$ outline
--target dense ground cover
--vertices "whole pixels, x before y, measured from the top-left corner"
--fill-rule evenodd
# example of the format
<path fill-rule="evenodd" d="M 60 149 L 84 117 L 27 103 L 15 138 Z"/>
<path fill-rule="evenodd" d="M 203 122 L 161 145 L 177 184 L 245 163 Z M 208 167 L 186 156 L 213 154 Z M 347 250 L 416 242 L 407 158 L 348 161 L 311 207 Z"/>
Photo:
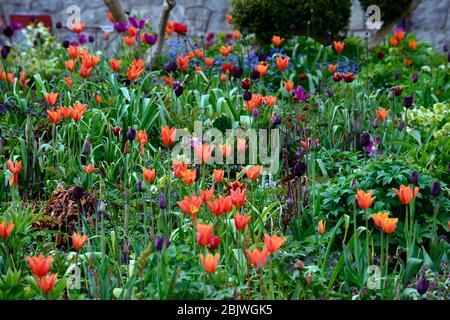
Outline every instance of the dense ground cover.
<path fill-rule="evenodd" d="M 89 39 L 82 38 L 83 25 L 75 26 L 79 41 L 72 43 L 59 41 L 42 26 L 27 27 L 27 44 L 13 43 L 1 49 L 0 162 L 5 164 L 0 173 L 0 298 L 5 299 L 320 299 L 448 299 L 450 276 L 448 264 L 449 246 L 450 101 L 448 48 L 441 54 L 425 43 L 417 43 L 413 35 L 397 29 L 381 46 L 369 52 L 362 40 L 350 38 L 324 45 L 306 37 L 274 35 L 270 46 L 255 47 L 252 36 L 236 32 L 195 38 L 186 36 L 186 26 L 170 22 L 163 55 L 153 69 L 147 71 L 145 57 L 157 38 L 149 27 L 134 20 L 114 25 L 122 41 L 115 50 L 93 52 Z"/>

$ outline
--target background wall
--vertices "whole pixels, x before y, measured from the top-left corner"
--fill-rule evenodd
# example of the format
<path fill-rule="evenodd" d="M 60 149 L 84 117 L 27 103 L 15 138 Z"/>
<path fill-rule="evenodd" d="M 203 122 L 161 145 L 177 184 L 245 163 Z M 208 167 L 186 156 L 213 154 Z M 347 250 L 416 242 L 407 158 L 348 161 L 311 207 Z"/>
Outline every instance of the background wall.
<path fill-rule="evenodd" d="M 57 21 L 65 22 L 67 15 L 66 10 L 70 5 L 75 4 L 81 8 L 82 19 L 88 26 L 85 33 L 101 36 L 106 28 L 111 26 L 105 15 L 107 11 L 102 0 L 8 0 L 0 0 L 0 15 L 8 24 L 10 14 L 51 14 L 54 26 Z M 430 41 L 440 50 L 444 43 L 450 43 L 450 0 L 423 0 L 416 10 L 404 21 L 406 29 L 415 33 L 419 41 Z M 206 32 L 231 31 L 230 26 L 226 24 L 225 17 L 228 11 L 230 0 L 177 0 L 177 5 L 171 13 L 171 19 L 189 24 L 191 31 L 202 34 Z M 121 0 L 124 10 L 133 13 L 140 12 L 143 17 L 148 17 L 153 23 L 157 24 L 163 0 Z M 349 26 L 349 35 L 356 36 L 364 36 L 365 17 L 358 0 L 352 0 L 352 14 Z M 66 35 L 61 31 L 62 37 Z"/>

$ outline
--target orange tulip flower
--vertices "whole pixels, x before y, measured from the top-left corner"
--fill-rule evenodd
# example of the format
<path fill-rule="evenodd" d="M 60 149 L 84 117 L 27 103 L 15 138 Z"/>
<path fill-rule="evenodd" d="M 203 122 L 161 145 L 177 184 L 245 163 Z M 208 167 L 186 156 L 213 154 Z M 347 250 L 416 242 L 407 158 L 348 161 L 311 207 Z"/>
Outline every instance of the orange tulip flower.
<path fill-rule="evenodd" d="M 391 37 L 393 38 L 390 38 L 389 43 L 392 47 L 394 47 L 398 46 L 398 42 L 399 43 L 397 39 L 395 37 Z"/>
<path fill-rule="evenodd" d="M 59 110 L 47 110 L 48 118 L 50 122 L 56 125 L 59 124 L 60 120 L 60 114 Z"/>
<path fill-rule="evenodd" d="M 200 196 L 205 204 L 210 202 L 211 199 L 214 193 L 214 189 L 209 189 L 211 190 L 201 190 L 200 192 Z"/>
<path fill-rule="evenodd" d="M 224 178 L 224 170 L 214 169 L 213 174 L 213 181 L 216 182 L 222 182 Z"/>
<path fill-rule="evenodd" d="M 228 158 L 232 153 L 232 149 L 231 145 L 230 145 L 226 143 L 220 146 L 220 150 L 222 154 L 225 158 Z"/>
<path fill-rule="evenodd" d="M 408 205 L 410 204 L 412 199 L 417 197 L 417 195 L 419 192 L 419 188 L 417 185 L 414 189 L 409 185 L 410 186 L 401 185 L 400 187 L 400 191 L 396 190 L 398 189 L 392 188 L 392 189 L 397 195 L 402 204 Z"/>
<path fill-rule="evenodd" d="M 48 293 L 52 291 L 57 280 L 57 274 L 49 274 L 47 275 L 36 279 L 38 288 L 42 290 L 44 293 Z"/>
<path fill-rule="evenodd" d="M 171 128 L 168 126 L 166 126 L 162 128 L 161 133 L 162 141 L 164 145 L 169 146 L 173 144 L 175 140 L 176 135 L 176 131 L 177 129 L 175 127 Z"/>
<path fill-rule="evenodd" d="M 171 88 L 173 87 L 174 79 L 170 76 L 163 76 L 164 81 L 167 86 Z"/>
<path fill-rule="evenodd" d="M 175 177 L 182 177 L 182 173 L 187 170 L 188 166 L 188 165 L 183 163 L 176 160 L 174 160 L 173 163 L 173 169 Z"/>
<path fill-rule="evenodd" d="M 75 61 L 71 59 L 66 61 L 65 60 L 65 65 L 67 70 L 70 72 L 72 72 L 74 70 L 75 62 Z"/>
<path fill-rule="evenodd" d="M 203 254 L 200 254 L 200 262 L 205 272 L 211 273 L 215 271 L 220 258 L 220 254 L 218 253 L 217 252 L 214 256 L 210 253 L 208 253 L 206 257 L 206 259 Z"/>
<path fill-rule="evenodd" d="M 72 234 L 72 244 L 73 248 L 77 251 L 80 251 L 87 239 L 87 235 L 82 235 L 76 232 Z"/>
<path fill-rule="evenodd" d="M 250 215 L 241 215 L 240 212 L 237 212 L 234 216 L 234 220 L 235 226 L 237 230 L 244 230 L 248 224 L 251 218 Z"/>
<path fill-rule="evenodd" d="M 256 248 L 251 251 L 247 249 L 246 248 L 246 252 L 253 265 L 256 269 L 261 269 L 266 265 L 268 256 L 267 250 L 259 250 Z"/>
<path fill-rule="evenodd" d="M 224 213 L 224 207 L 223 205 L 224 199 L 221 195 L 220 197 L 211 202 L 208 203 L 208 206 L 211 212 L 217 217 L 218 217 Z"/>
<path fill-rule="evenodd" d="M 284 38 L 282 38 L 279 36 L 274 35 L 271 40 L 272 44 L 276 47 L 280 46 L 281 44 L 284 40 Z"/>
<path fill-rule="evenodd" d="M 412 39 L 408 40 L 408 46 L 410 50 L 415 50 L 417 46 L 417 43 L 415 39 Z"/>
<path fill-rule="evenodd" d="M 237 141 L 237 151 L 240 153 L 245 153 L 245 152 L 247 148 L 247 144 L 245 138 L 238 138 Z"/>
<path fill-rule="evenodd" d="M 267 62 L 263 61 L 261 61 L 256 67 L 256 69 L 259 73 L 261 78 L 262 77 L 263 77 L 267 71 L 269 66 Z"/>
<path fill-rule="evenodd" d="M 148 183 L 152 183 L 155 179 L 156 175 L 156 173 L 155 169 L 148 169 L 144 167 L 141 169 L 143 170 L 143 174 L 144 180 L 148 182 Z"/>
<path fill-rule="evenodd" d="M 379 213 L 372 214 L 371 217 L 372 218 L 374 222 L 377 227 L 382 228 L 383 221 L 387 218 L 389 214 L 387 213 L 377 212 Z"/>
<path fill-rule="evenodd" d="M 185 56 L 179 55 L 177 57 L 177 63 L 178 67 L 182 72 L 186 71 L 190 62 L 190 60 L 189 56 Z"/>
<path fill-rule="evenodd" d="M 262 170 L 263 169 L 261 165 L 253 165 L 247 170 L 245 170 L 245 173 L 248 178 L 252 180 L 256 180 L 259 176 Z"/>
<path fill-rule="evenodd" d="M 395 29 L 394 35 L 395 39 L 399 42 L 401 42 L 404 38 L 406 34 L 406 32 L 404 30 L 400 29 L 396 30 Z"/>
<path fill-rule="evenodd" d="M 336 52 L 337 53 L 339 54 L 342 53 L 345 47 L 345 43 L 342 41 L 333 41 L 333 45 Z"/>
<path fill-rule="evenodd" d="M 233 22 L 233 16 L 231 15 L 226 15 L 226 20 L 228 24 L 232 24 Z"/>
<path fill-rule="evenodd" d="M 289 57 L 283 57 L 280 56 L 276 57 L 276 64 L 279 70 L 281 71 L 285 70 L 288 66 L 289 62 Z"/>
<path fill-rule="evenodd" d="M 77 59 L 79 55 L 79 47 L 73 46 L 69 46 L 67 50 L 69 56 L 73 59 Z"/>
<path fill-rule="evenodd" d="M 197 224 L 197 242 L 200 246 L 205 247 L 209 245 L 213 230 L 213 225 L 211 224 Z"/>
<path fill-rule="evenodd" d="M 196 171 L 194 170 L 185 169 L 181 174 L 181 177 L 184 183 L 188 185 L 192 185 L 195 181 L 196 177 Z"/>
<path fill-rule="evenodd" d="M 92 70 L 92 68 L 89 68 L 84 65 L 83 64 L 80 68 L 80 76 L 83 78 L 87 78 L 90 74 Z"/>
<path fill-rule="evenodd" d="M 73 84 L 73 79 L 72 81 L 71 77 L 63 77 L 63 79 L 68 86 L 72 86 Z"/>
<path fill-rule="evenodd" d="M 9 180 L 10 185 L 13 185 L 13 183 L 15 187 L 17 187 L 19 183 L 19 174 L 22 168 L 22 161 L 14 161 L 8 160 L 7 163 L 7 167 L 10 172 L 12 175 L 10 178 L 10 182 Z"/>
<path fill-rule="evenodd" d="M 204 51 L 200 49 L 197 49 L 193 52 L 195 52 L 195 56 L 200 59 L 203 60 L 204 58 Z"/>
<path fill-rule="evenodd" d="M 83 171 L 87 174 L 91 174 L 93 173 L 95 168 L 93 164 L 90 164 L 86 166 L 83 165 L 82 167 Z"/>
<path fill-rule="evenodd" d="M 232 47 L 233 46 L 226 46 L 228 47 L 222 46 L 221 46 L 220 50 L 220 54 L 225 57 L 226 57 L 231 53 Z"/>
<path fill-rule="evenodd" d="M 73 23 L 72 27 L 72 31 L 75 33 L 80 34 L 85 28 L 85 23 Z"/>
<path fill-rule="evenodd" d="M 64 107 L 58 107 L 57 111 L 60 113 L 60 116 L 66 119 L 71 118 L 72 114 L 72 108 Z"/>
<path fill-rule="evenodd" d="M 139 30 L 138 29 L 133 27 L 134 26 L 129 26 L 127 30 L 128 35 L 131 37 L 135 37 Z"/>
<path fill-rule="evenodd" d="M 220 81 L 223 82 L 227 80 L 227 75 L 225 73 L 221 73 L 219 77 Z"/>
<path fill-rule="evenodd" d="M 209 67 L 212 67 L 214 65 L 214 61 L 216 61 L 212 58 L 208 57 L 204 59 L 205 65 Z"/>
<path fill-rule="evenodd" d="M 305 140 L 300 141 L 301 144 L 303 148 L 307 151 L 309 151 L 311 147 L 311 143 L 313 142 L 313 139 L 309 137 Z M 315 138 L 317 139 L 314 139 L 315 144 L 316 148 L 319 144 L 319 139 Z"/>
<path fill-rule="evenodd" d="M 121 60 L 117 59 L 110 59 L 109 62 L 109 64 L 112 70 L 117 71 L 119 71 L 120 65 L 121 64 Z"/>
<path fill-rule="evenodd" d="M 328 71 L 331 73 L 335 73 L 337 68 L 336 64 L 331 64 L 329 65 L 328 66 Z"/>
<path fill-rule="evenodd" d="M 203 203 L 202 198 L 196 195 L 193 195 L 191 199 L 187 196 L 186 195 L 182 201 L 178 201 L 177 204 L 184 213 L 195 216 L 196 214 L 200 209 Z"/>
<path fill-rule="evenodd" d="M 113 16 L 111 12 L 107 12 L 106 15 L 108 19 L 111 23 L 115 23 L 116 21 Z"/>
<path fill-rule="evenodd" d="M 265 104 L 269 107 L 271 107 L 275 105 L 277 101 L 277 97 L 275 96 L 265 96 L 264 99 Z"/>
<path fill-rule="evenodd" d="M 362 190 L 358 189 L 356 194 L 355 197 L 357 201 L 358 205 L 361 209 L 367 209 L 371 207 L 376 197 L 372 197 L 372 190 L 371 190 L 368 192 L 367 193 Z"/>
<path fill-rule="evenodd" d="M 146 145 L 148 142 L 148 137 L 145 129 L 141 130 L 138 130 L 136 133 L 136 138 L 138 142 L 142 145 Z"/>
<path fill-rule="evenodd" d="M 58 93 L 56 93 L 50 92 L 52 93 L 44 94 L 44 96 L 46 100 L 48 105 L 55 105 L 57 101 Z"/>
<path fill-rule="evenodd" d="M 127 71 L 127 76 L 128 80 L 133 81 L 139 78 L 140 74 L 144 71 L 144 63 L 143 59 L 135 59 Z"/>
<path fill-rule="evenodd" d="M 102 102 L 102 98 L 98 93 L 95 97 L 95 100 L 97 104 L 101 104 Z"/>
<path fill-rule="evenodd" d="M 123 39 L 123 43 L 127 46 L 129 47 L 133 45 L 135 40 L 135 37 L 133 36 L 125 36 Z"/>
<path fill-rule="evenodd" d="M 270 235 L 265 235 L 264 238 L 265 248 L 269 254 L 273 254 L 277 252 L 287 239 L 288 238 L 280 237 L 276 235 L 268 236 Z"/>
<path fill-rule="evenodd" d="M 10 237 L 11 233 L 13 230 L 15 225 L 14 224 L 12 221 L 6 222 L 8 221 L 4 220 L 0 223 L 0 238 L 5 239 Z"/>
<path fill-rule="evenodd" d="M 45 257 L 45 256 L 41 254 L 38 256 L 31 257 L 29 256 L 26 257 L 32 272 L 36 277 L 40 278 L 45 276 L 49 271 L 51 267 L 51 265 L 54 259 L 53 256 L 51 256 Z"/>
<path fill-rule="evenodd" d="M 388 110 L 386 109 L 377 109 L 376 112 L 378 118 L 380 122 L 382 122 L 386 119 L 388 114 Z"/>
<path fill-rule="evenodd" d="M 231 212 L 233 208 L 233 204 L 231 196 L 228 196 L 223 198 L 221 197 L 218 198 L 222 201 L 221 202 L 222 211 L 225 213 Z"/>
<path fill-rule="evenodd" d="M 326 222 L 325 222 L 321 219 L 320 221 L 319 219 L 318 226 L 318 233 L 321 235 L 325 232 L 326 228 Z"/>
<path fill-rule="evenodd" d="M 288 80 L 289 81 L 284 81 L 284 88 L 289 92 L 291 92 L 294 88 L 294 83 L 292 81 Z"/>
<path fill-rule="evenodd" d="M 201 163 L 207 163 L 210 159 L 215 146 L 203 143 L 204 144 L 197 144 L 194 146 L 195 156 L 197 160 Z"/>
<path fill-rule="evenodd" d="M 398 218 L 386 218 L 382 220 L 381 219 L 382 224 L 382 228 L 383 230 L 386 234 L 390 234 L 394 232 L 397 226 Z"/>
<path fill-rule="evenodd" d="M 232 32 L 233 38 L 237 40 L 241 38 L 241 35 L 239 31 L 237 30 L 236 30 Z"/>
<path fill-rule="evenodd" d="M 247 189 L 240 190 L 242 189 L 238 189 L 236 190 L 232 190 L 230 191 L 231 197 L 234 207 L 235 205 L 238 209 L 239 208 L 245 205 L 246 195 Z"/>

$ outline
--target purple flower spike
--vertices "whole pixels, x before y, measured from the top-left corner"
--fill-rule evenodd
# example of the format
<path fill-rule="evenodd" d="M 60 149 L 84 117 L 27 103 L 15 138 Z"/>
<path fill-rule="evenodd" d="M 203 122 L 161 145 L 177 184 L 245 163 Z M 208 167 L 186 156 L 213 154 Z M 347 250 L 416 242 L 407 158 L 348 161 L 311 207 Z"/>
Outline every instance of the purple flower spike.
<path fill-rule="evenodd" d="M 298 100 L 303 102 L 309 99 L 309 97 L 313 94 L 309 93 L 305 93 L 304 89 L 300 86 L 298 86 L 295 90 L 295 96 Z"/>

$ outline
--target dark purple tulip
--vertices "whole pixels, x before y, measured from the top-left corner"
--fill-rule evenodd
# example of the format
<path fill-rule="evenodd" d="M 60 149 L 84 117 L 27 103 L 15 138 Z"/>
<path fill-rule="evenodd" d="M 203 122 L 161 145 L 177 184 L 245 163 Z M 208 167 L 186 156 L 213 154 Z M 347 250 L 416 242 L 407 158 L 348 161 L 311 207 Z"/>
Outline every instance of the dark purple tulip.
<path fill-rule="evenodd" d="M 79 46 L 79 43 L 77 41 L 73 41 L 69 43 L 71 44 L 70 45 L 75 47 Z"/>
<path fill-rule="evenodd" d="M 252 111 L 253 118 L 254 116 L 255 118 L 259 116 L 260 115 L 260 111 L 256 108 L 255 107 Z"/>
<path fill-rule="evenodd" d="M 10 52 L 10 48 L 11 49 L 8 45 L 6 45 L 2 47 L 1 52 L 1 57 L 4 59 L 6 59 L 8 56 Z"/>
<path fill-rule="evenodd" d="M 91 144 L 89 139 L 87 139 L 83 146 L 82 151 L 83 154 L 88 154 L 90 152 L 91 148 Z"/>
<path fill-rule="evenodd" d="M 252 98 L 252 93 L 250 91 L 246 90 L 243 93 L 243 97 L 244 101 L 250 101 Z"/>
<path fill-rule="evenodd" d="M 375 119 L 371 121 L 371 127 L 373 128 L 377 128 L 379 126 L 379 122 L 378 118 L 375 118 Z"/>
<path fill-rule="evenodd" d="M 88 38 L 88 41 L 91 43 L 93 43 L 95 40 L 93 36 L 91 34 Z"/>
<path fill-rule="evenodd" d="M 141 192 L 142 190 L 142 180 L 141 182 L 140 180 L 136 182 L 136 188 L 137 192 Z"/>
<path fill-rule="evenodd" d="M 251 71 L 251 78 L 254 80 L 258 79 L 260 76 L 260 75 L 259 71 L 258 71 L 254 69 L 254 70 Z"/>
<path fill-rule="evenodd" d="M 394 73 L 394 80 L 397 81 L 399 77 L 399 73 L 400 72 L 396 71 Z"/>
<path fill-rule="evenodd" d="M 334 92 L 332 88 L 327 88 L 326 92 L 329 97 L 332 97 L 334 94 Z"/>
<path fill-rule="evenodd" d="M 290 25 L 290 30 L 295 33 L 296 32 L 298 31 L 298 27 L 297 24 L 293 23 Z"/>
<path fill-rule="evenodd" d="M 86 43 L 88 39 L 87 38 L 85 35 L 81 34 L 80 34 L 78 38 L 80 43 L 81 44 L 82 44 Z"/>
<path fill-rule="evenodd" d="M 305 173 L 306 169 L 306 164 L 300 161 L 296 161 L 294 165 L 293 170 L 294 174 L 298 177 L 302 176 Z"/>
<path fill-rule="evenodd" d="M 407 96 L 405 97 L 404 98 L 404 107 L 407 108 L 411 108 L 412 106 L 413 101 L 413 97 L 411 96 Z"/>
<path fill-rule="evenodd" d="M 398 128 L 399 131 L 402 131 L 404 127 L 404 121 L 402 120 L 400 120 Z"/>
<path fill-rule="evenodd" d="M 155 248 L 157 251 L 161 251 L 163 249 L 164 243 L 164 236 L 160 235 L 156 235 L 155 240 Z"/>
<path fill-rule="evenodd" d="M 157 34 L 155 34 L 145 33 L 144 36 L 144 41 L 146 44 L 153 45 L 155 44 L 158 38 Z"/>
<path fill-rule="evenodd" d="M 3 29 L 3 33 L 6 37 L 11 38 L 13 36 L 15 31 L 14 30 L 11 26 L 7 26 Z"/>
<path fill-rule="evenodd" d="M 290 197 L 286 200 L 286 204 L 289 206 L 293 206 L 294 205 L 294 201 L 292 197 Z"/>
<path fill-rule="evenodd" d="M 419 175 L 417 171 L 413 170 L 410 175 L 409 178 L 410 183 L 416 185 L 418 184 L 419 179 Z"/>
<path fill-rule="evenodd" d="M 267 57 L 268 59 L 267 55 L 266 55 L 263 53 L 258 53 L 258 59 L 260 62 L 265 61 L 267 61 Z"/>
<path fill-rule="evenodd" d="M 432 184 L 430 192 L 431 192 L 432 197 L 436 198 L 437 197 L 439 196 L 442 190 L 441 185 L 439 181 L 437 181 Z"/>
<path fill-rule="evenodd" d="M 448 44 L 444 44 L 443 49 L 444 52 L 448 52 L 448 51 L 449 47 L 448 49 Z"/>
<path fill-rule="evenodd" d="M 61 29 L 63 26 L 61 22 L 57 22 L 55 27 L 57 28 L 55 29 Z"/>
<path fill-rule="evenodd" d="M 312 94 L 310 93 L 306 93 L 302 87 L 300 86 L 298 86 L 295 90 L 295 96 L 298 100 L 303 102 L 308 100 Z"/>
<path fill-rule="evenodd" d="M 169 237 L 164 237 L 165 241 L 164 242 L 166 248 L 168 248 L 170 245 L 170 241 Z"/>
<path fill-rule="evenodd" d="M 135 139 L 136 133 L 135 129 L 131 128 L 130 128 L 127 133 L 127 137 L 129 141 L 133 141 Z"/>
<path fill-rule="evenodd" d="M 164 64 L 164 70 L 167 72 L 173 72 L 177 70 L 177 65 L 176 61 L 172 60 L 169 60 L 168 62 Z"/>
<path fill-rule="evenodd" d="M 63 44 L 63 47 L 67 49 L 70 45 L 70 42 L 68 40 L 64 40 L 62 46 Z"/>
<path fill-rule="evenodd" d="M 367 148 L 365 147 L 369 146 L 370 142 L 370 135 L 367 133 L 361 133 L 360 136 L 360 143 L 363 148 Z"/>
<path fill-rule="evenodd" d="M 304 156 L 305 152 L 304 150 L 298 149 L 297 149 L 296 153 L 296 157 L 298 158 L 302 158 Z"/>
<path fill-rule="evenodd" d="M 425 277 L 421 277 L 416 283 L 416 289 L 420 295 L 422 295 L 426 293 L 429 287 L 429 282 Z"/>
<path fill-rule="evenodd" d="M 273 122 L 274 126 L 277 126 L 281 124 L 281 117 L 279 115 L 275 115 L 273 118 Z"/>
<path fill-rule="evenodd" d="M 418 73 L 413 73 L 412 75 L 412 79 L 413 83 L 416 83 L 417 82 L 419 77 Z"/>
<path fill-rule="evenodd" d="M 128 23 L 125 21 L 121 21 L 123 22 L 118 22 L 114 23 L 114 27 L 116 31 L 121 33 L 127 31 L 128 27 Z"/>
<path fill-rule="evenodd" d="M 395 96 L 400 96 L 403 90 L 403 88 L 401 87 L 395 87 L 393 90 Z"/>
<path fill-rule="evenodd" d="M 234 78 L 241 78 L 241 77 L 243 73 L 243 69 L 241 67 L 235 66 L 234 68 L 233 66 L 232 74 Z"/>
<path fill-rule="evenodd" d="M 182 85 L 178 83 L 179 84 L 174 85 L 174 92 L 177 97 L 181 96 L 183 92 L 183 88 L 184 89 Z"/>
<path fill-rule="evenodd" d="M 164 194 L 161 194 L 159 198 L 158 205 L 160 208 L 161 209 L 166 209 L 167 207 L 167 202 L 166 198 Z"/>

